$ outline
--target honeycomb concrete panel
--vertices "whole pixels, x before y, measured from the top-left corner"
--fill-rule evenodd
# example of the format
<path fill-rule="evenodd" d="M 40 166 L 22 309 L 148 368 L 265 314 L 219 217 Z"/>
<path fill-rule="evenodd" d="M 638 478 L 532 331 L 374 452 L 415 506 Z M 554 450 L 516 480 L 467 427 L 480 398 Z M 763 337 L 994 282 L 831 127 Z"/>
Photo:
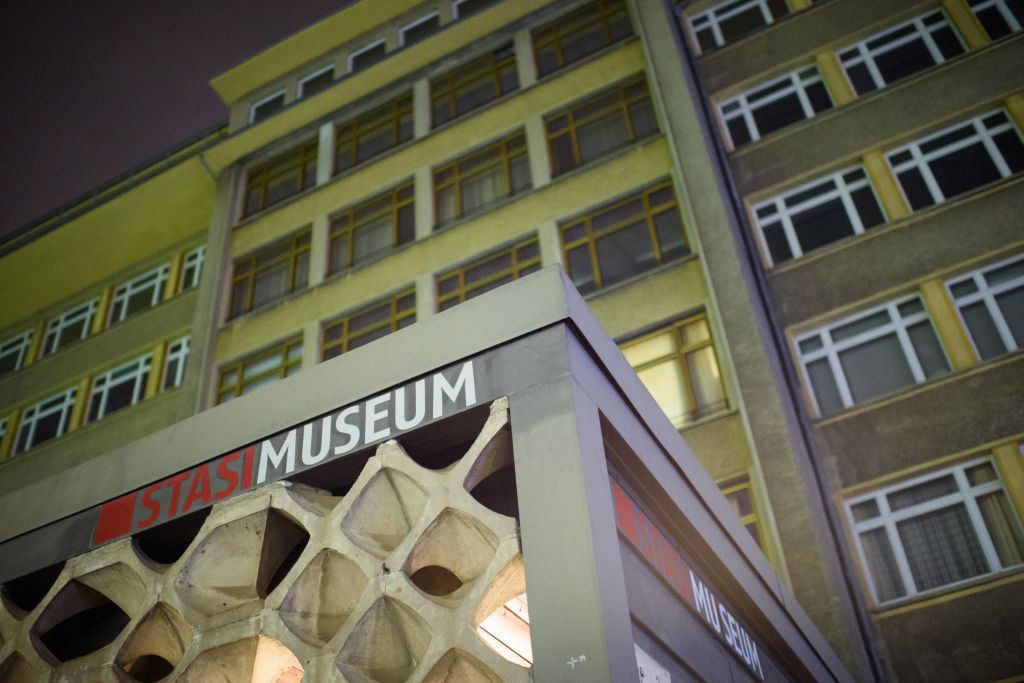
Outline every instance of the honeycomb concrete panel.
<path fill-rule="evenodd" d="M 214 505 L 194 538 L 176 561 L 165 565 L 150 560 L 129 537 L 68 560 L 40 601 L 28 611 L 5 599 L 0 614 L 0 681 L 145 682 L 152 681 L 257 682 L 286 681 L 529 681 L 531 672 L 497 655 L 476 633 L 481 621 L 526 590 L 517 521 L 476 498 L 487 482 L 513 466 L 507 399 L 493 403 L 486 421 L 462 457 L 441 471 L 420 467 L 395 440 L 378 446 L 344 497 L 303 483 L 277 482 Z M 43 642 L 45 636 L 63 655 L 58 658 Z"/>

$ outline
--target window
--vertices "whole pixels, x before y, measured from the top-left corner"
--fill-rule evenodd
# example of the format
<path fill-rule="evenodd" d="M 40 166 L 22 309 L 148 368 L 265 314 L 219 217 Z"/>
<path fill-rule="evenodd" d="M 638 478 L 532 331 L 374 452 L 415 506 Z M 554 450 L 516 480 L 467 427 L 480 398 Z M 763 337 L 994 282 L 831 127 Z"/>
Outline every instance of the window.
<path fill-rule="evenodd" d="M 189 350 L 190 336 L 186 335 L 168 345 L 161 385 L 163 391 L 181 385 L 184 378 L 184 372 Z"/>
<path fill-rule="evenodd" d="M 131 315 L 156 305 L 163 299 L 169 269 L 169 265 L 163 265 L 116 287 L 112 298 L 110 312 L 108 318 L 108 326 L 121 321 Z"/>
<path fill-rule="evenodd" d="M 247 174 L 244 216 L 250 216 L 278 203 L 316 184 L 316 176 L 318 141 L 314 138 L 278 157 L 250 169 Z"/>
<path fill-rule="evenodd" d="M 1024 347 L 1024 256 L 1018 256 L 946 282 L 947 287 L 980 359 L 986 360 L 997 355 Z"/>
<path fill-rule="evenodd" d="M 297 373 L 301 369 L 302 347 L 302 340 L 300 336 L 278 346 L 252 355 L 221 367 L 219 377 L 217 403 L 224 403 L 236 397 L 244 395 L 258 388 Z"/>
<path fill-rule="evenodd" d="M 1024 23 L 1024 4 L 1019 0 L 968 0 L 968 3 L 982 25 L 993 40 L 1021 30 Z"/>
<path fill-rule="evenodd" d="M 20 453 L 48 440 L 61 436 L 68 430 L 71 412 L 76 400 L 77 388 L 73 387 L 45 399 L 27 408 L 23 412 L 15 441 L 14 454 Z"/>
<path fill-rule="evenodd" d="M 873 398 L 948 373 L 950 365 L 920 295 L 913 295 L 872 309 L 818 331 L 796 338 L 801 364 L 819 415 L 827 415 Z"/>
<path fill-rule="evenodd" d="M 470 16 L 479 12 L 491 5 L 495 4 L 496 0 L 456 0 L 453 4 L 453 18 L 464 18 Z"/>
<path fill-rule="evenodd" d="M 0 344 L 0 376 L 19 369 L 23 366 L 30 344 L 32 336 L 32 331 L 27 331 L 9 339 Z"/>
<path fill-rule="evenodd" d="M 558 176 L 655 133 L 658 129 L 645 80 L 642 77 L 606 91 L 583 103 L 545 119 L 553 176 Z"/>
<path fill-rule="evenodd" d="M 436 226 L 442 226 L 459 218 L 475 213 L 500 200 L 520 193 L 532 186 L 524 132 L 519 132 L 460 159 L 436 168 L 433 173 Z"/>
<path fill-rule="evenodd" d="M 814 117 L 817 113 L 832 108 L 833 104 L 817 66 L 810 66 L 771 81 L 745 93 L 725 101 L 718 105 L 719 114 L 726 129 L 728 145 L 733 149 L 761 138 L 790 124 Z"/>
<path fill-rule="evenodd" d="M 689 18 L 690 31 L 699 53 L 723 46 L 763 26 L 771 24 L 778 18 L 790 12 L 785 0 L 733 0 L 729 2 L 723 2 L 710 9 Z"/>
<path fill-rule="evenodd" d="M 724 409 L 728 406 L 706 316 L 700 315 L 677 323 L 669 327 L 622 345 L 622 352 L 664 412 L 676 427 L 680 427 L 699 418 Z"/>
<path fill-rule="evenodd" d="M 518 88 L 519 86 L 514 53 L 512 45 L 508 44 L 495 51 L 487 53 L 463 66 L 433 80 L 431 86 L 432 125 L 436 127 L 468 112 L 476 109 Z"/>
<path fill-rule="evenodd" d="M 285 95 L 285 91 L 281 90 L 273 94 L 258 101 L 251 106 L 249 120 L 250 124 L 259 122 L 271 116 L 284 108 Z"/>
<path fill-rule="evenodd" d="M 749 481 L 744 477 L 743 479 L 725 483 L 720 486 L 721 492 L 733 507 L 744 526 L 757 544 L 761 547 L 761 539 L 759 529 L 759 519 L 754 505 Z"/>
<path fill-rule="evenodd" d="M 579 60 L 633 34 L 624 0 L 598 0 L 532 31 L 532 39 L 538 75 L 542 77 Z"/>
<path fill-rule="evenodd" d="M 339 173 L 366 161 L 411 139 L 413 135 L 412 110 L 412 95 L 406 95 L 337 126 L 336 132 L 334 173 Z"/>
<path fill-rule="evenodd" d="M 490 254 L 465 265 L 449 270 L 436 277 L 437 310 L 442 311 L 474 297 L 540 269 L 541 265 L 539 245 L 536 237 L 531 237 L 513 246 Z"/>
<path fill-rule="evenodd" d="M 418 20 L 402 28 L 399 33 L 399 39 L 400 45 L 407 46 L 421 41 L 437 32 L 440 28 L 440 21 L 438 13 L 433 13 Z"/>
<path fill-rule="evenodd" d="M 362 262 L 376 255 L 412 241 L 415 236 L 414 193 L 413 183 L 408 183 L 383 193 L 335 215 L 331 219 L 329 246 L 330 272 L 334 273 Z"/>
<path fill-rule="evenodd" d="M 308 279 L 311 231 L 306 229 L 280 240 L 250 255 L 237 259 L 234 264 L 232 295 L 231 318 L 244 313 L 289 293 L 300 290 L 307 285 Z"/>
<path fill-rule="evenodd" d="M 179 286 L 179 291 L 183 291 L 198 286 L 203 263 L 205 259 L 205 245 L 202 245 L 190 251 L 184 256 L 182 271 Z"/>
<path fill-rule="evenodd" d="M 334 77 L 334 67 L 331 65 L 318 70 L 300 80 L 298 86 L 298 97 L 302 98 L 311 96 L 326 89 L 333 83 Z"/>
<path fill-rule="evenodd" d="M 366 46 L 348 56 L 348 69 L 351 74 L 366 68 L 384 59 L 387 55 L 386 48 L 386 44 L 384 40 L 380 40 L 370 45 Z"/>
<path fill-rule="evenodd" d="M 877 603 L 881 604 L 963 582 L 973 578 L 997 573 L 1024 563 L 1024 533 L 992 458 L 984 458 L 926 475 L 849 500 L 846 506 L 862 563 L 866 566 L 870 585 Z"/>
<path fill-rule="evenodd" d="M 53 353 L 70 343 L 85 338 L 89 333 L 98 304 L 98 299 L 93 299 L 83 304 L 70 310 L 50 320 L 47 326 L 41 350 L 40 357 Z"/>
<path fill-rule="evenodd" d="M 886 218 L 864 168 L 857 166 L 814 181 L 782 195 L 754 206 L 752 210 L 770 265 L 798 257 L 812 250 L 866 230 L 885 222 Z"/>
<path fill-rule="evenodd" d="M 856 93 L 862 95 L 963 53 L 966 49 L 961 39 L 942 10 L 936 10 L 894 27 L 837 52 L 838 59 Z"/>
<path fill-rule="evenodd" d="M 328 360 L 385 336 L 390 333 L 408 326 L 416 322 L 415 293 L 414 289 L 408 289 L 381 301 L 375 302 L 339 319 L 324 324 L 322 336 L 322 360 Z"/>
<path fill-rule="evenodd" d="M 584 294 L 597 290 L 687 255 L 689 251 L 671 184 L 667 182 L 561 224 L 559 229 L 568 272 L 577 289 Z"/>
<path fill-rule="evenodd" d="M 886 154 L 887 160 L 900 185 L 907 202 L 913 210 L 919 210 L 1024 170 L 1024 145 L 1020 132 L 1004 110 L 996 110 L 939 132 Z"/>
<path fill-rule="evenodd" d="M 144 398 L 148 376 L 151 369 L 152 354 L 147 354 L 141 357 L 94 378 L 87 413 L 87 422 L 92 422 L 123 408 L 136 404 Z"/>

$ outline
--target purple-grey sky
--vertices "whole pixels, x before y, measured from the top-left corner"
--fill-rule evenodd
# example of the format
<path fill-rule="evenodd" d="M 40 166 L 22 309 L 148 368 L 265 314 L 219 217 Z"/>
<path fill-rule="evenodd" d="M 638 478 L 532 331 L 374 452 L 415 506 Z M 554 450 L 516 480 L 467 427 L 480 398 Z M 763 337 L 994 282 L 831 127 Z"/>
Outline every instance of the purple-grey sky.
<path fill-rule="evenodd" d="M 0 2 L 0 59 L 4 78 L 0 122 L 0 237 L 226 118 L 228 110 L 208 84 L 209 79 L 308 25 L 351 3 L 345 0 L 295 0 L 268 2 L 233 0 L 41 0 L 37 2 Z"/>

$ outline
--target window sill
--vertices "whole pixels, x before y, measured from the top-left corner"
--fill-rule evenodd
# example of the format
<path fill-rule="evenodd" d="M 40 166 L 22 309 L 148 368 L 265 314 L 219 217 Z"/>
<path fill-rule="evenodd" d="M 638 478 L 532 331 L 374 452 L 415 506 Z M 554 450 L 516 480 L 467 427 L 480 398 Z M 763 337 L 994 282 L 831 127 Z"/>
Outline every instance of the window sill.
<path fill-rule="evenodd" d="M 929 607 L 937 603 L 961 598 L 979 592 L 1018 582 L 1024 579 L 1024 565 L 1019 565 L 998 572 L 976 577 L 918 594 L 871 607 L 871 611 L 879 618 L 890 618 L 909 612 Z"/>
<path fill-rule="evenodd" d="M 662 264 L 638 274 L 584 295 L 584 300 L 589 303 L 594 300 L 630 287 L 672 269 L 697 259 L 698 255 L 692 252 L 675 260 Z"/>
<path fill-rule="evenodd" d="M 287 302 L 302 296 L 316 288 L 307 286 L 301 289 L 284 294 L 258 307 L 232 317 L 225 320 L 220 327 L 222 330 L 230 328 L 239 321 L 244 320 L 261 315 Z"/>

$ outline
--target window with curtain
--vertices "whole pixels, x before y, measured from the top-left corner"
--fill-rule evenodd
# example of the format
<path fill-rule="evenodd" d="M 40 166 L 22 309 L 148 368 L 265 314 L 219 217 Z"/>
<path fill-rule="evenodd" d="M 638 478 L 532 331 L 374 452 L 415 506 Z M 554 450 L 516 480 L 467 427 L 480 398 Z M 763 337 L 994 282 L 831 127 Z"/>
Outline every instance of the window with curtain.
<path fill-rule="evenodd" d="M 485 210 L 491 204 L 523 192 L 532 186 L 524 132 L 518 132 L 484 148 L 436 168 L 433 172 L 436 226 L 440 227 L 465 216 Z"/>
<path fill-rule="evenodd" d="M 1017 256 L 947 281 L 946 286 L 965 326 L 979 358 L 983 360 L 1024 347 L 1024 256 Z"/>

